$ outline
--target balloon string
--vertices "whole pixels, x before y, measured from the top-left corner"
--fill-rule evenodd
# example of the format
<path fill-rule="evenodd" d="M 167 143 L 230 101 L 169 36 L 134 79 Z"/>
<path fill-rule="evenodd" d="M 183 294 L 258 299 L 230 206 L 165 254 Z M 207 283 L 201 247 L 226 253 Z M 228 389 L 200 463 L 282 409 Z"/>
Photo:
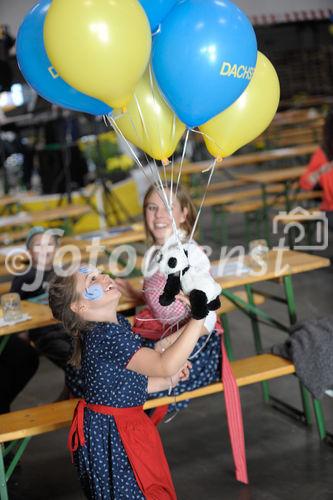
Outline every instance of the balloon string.
<path fill-rule="evenodd" d="M 208 181 L 206 187 L 205 192 L 201 201 L 200 207 L 197 214 L 190 238 L 190 242 L 193 239 L 199 219 L 208 190 L 216 165 L 217 161 L 217 159 L 215 159 L 210 169 L 210 173 Z"/>
<path fill-rule="evenodd" d="M 223 151 L 223 146 L 222 146 L 215 141 L 212 137 L 205 133 L 199 130 L 193 129 L 195 128 L 191 128 L 190 130 L 195 133 L 200 135 L 206 138 L 211 142 L 215 144 L 214 145 L 222 151 Z M 224 158 L 222 157 L 220 158 L 218 158 L 218 160 L 222 160 Z"/>
<path fill-rule="evenodd" d="M 134 98 L 137 105 L 139 114 L 141 121 L 143 129 L 147 137 L 147 132 L 145 126 L 142 116 L 141 109 L 138 101 L 135 94 L 134 93 Z M 140 143 L 140 137 L 138 131 L 132 118 L 130 114 L 130 113 L 127 112 L 127 118 L 129 118 L 130 122 L 138 140 Z M 153 183 L 156 183 L 155 175 L 145 152 L 143 151 L 145 157 L 147 162 L 147 164 L 150 168 L 152 177 L 153 179 Z M 121 113 L 113 118 L 115 121 L 122 116 L 124 116 L 124 113 Z M 124 137 L 126 141 L 127 144 L 127 139 Z"/>
<path fill-rule="evenodd" d="M 187 359 L 192 360 L 198 357 L 199 354 L 204 350 L 208 343 L 211 337 L 214 330 L 208 335 L 208 336 L 206 340 L 202 346 L 193 354 Z"/>
<path fill-rule="evenodd" d="M 149 75 L 149 79 L 151 91 L 153 98 L 154 105 L 153 106 L 154 110 L 156 111 L 158 110 L 160 106 L 158 104 L 156 99 L 154 82 L 151 64 L 149 63 L 148 67 Z M 162 150 L 162 140 L 160 130 L 159 121 L 157 118 L 155 122 L 156 126 L 158 133 L 160 149 L 160 153 Z M 161 164 L 163 165 L 164 179 L 165 187 L 167 187 L 167 179 L 166 168 L 164 163 Z"/>
<path fill-rule="evenodd" d="M 152 164 L 152 163 L 148 158 L 144 150 L 143 152 L 144 154 L 153 179 L 153 181 L 157 186 L 158 184 L 158 169 L 155 162 L 154 161 L 155 171 Z M 146 127 L 144 118 L 140 104 L 140 103 L 135 94 L 134 93 L 134 97 L 139 115 L 143 130 L 145 135 L 148 141 L 148 132 Z M 131 116 L 129 116 L 132 126 L 137 137 L 139 142 L 140 142 L 140 137 L 137 129 L 133 120 Z"/>
<path fill-rule="evenodd" d="M 183 165 L 186 152 L 189 135 L 190 129 L 187 129 L 187 130 L 184 143 L 183 151 L 181 161 L 179 168 L 178 176 L 177 181 L 175 195 L 176 197 L 178 192 L 181 175 Z"/>
<path fill-rule="evenodd" d="M 155 186 L 156 190 L 159 191 L 160 189 L 159 183 L 155 181 L 154 177 L 153 176 L 153 181 L 148 176 L 146 172 L 144 167 L 137 156 L 131 145 L 122 132 L 118 126 L 115 120 L 112 116 L 113 115 L 107 115 L 106 118 L 113 127 L 119 137 L 120 136 L 126 144 L 130 151 L 134 160 L 139 167 L 150 184 L 153 182 Z"/>

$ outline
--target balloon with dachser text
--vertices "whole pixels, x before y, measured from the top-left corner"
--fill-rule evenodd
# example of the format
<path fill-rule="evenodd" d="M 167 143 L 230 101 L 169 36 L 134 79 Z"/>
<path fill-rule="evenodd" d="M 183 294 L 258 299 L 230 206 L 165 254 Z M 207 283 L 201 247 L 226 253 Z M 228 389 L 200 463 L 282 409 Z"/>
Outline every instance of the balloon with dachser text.
<path fill-rule="evenodd" d="M 229 107 L 244 91 L 249 84 L 253 75 L 257 57 L 257 45 L 256 36 L 250 21 L 247 17 L 235 4 L 228 0 L 180 0 L 161 23 L 160 30 L 153 38 L 153 69 L 159 86 L 165 97 L 180 119 L 189 127 L 199 126 Z"/>
<path fill-rule="evenodd" d="M 242 95 L 227 109 L 206 123 L 199 127 L 203 135 L 209 153 L 218 159 L 225 158 L 252 141 L 265 131 L 272 121 L 278 108 L 280 97 L 280 85 L 278 76 L 274 67 L 267 57 L 258 51 L 257 65 L 251 82 Z"/>

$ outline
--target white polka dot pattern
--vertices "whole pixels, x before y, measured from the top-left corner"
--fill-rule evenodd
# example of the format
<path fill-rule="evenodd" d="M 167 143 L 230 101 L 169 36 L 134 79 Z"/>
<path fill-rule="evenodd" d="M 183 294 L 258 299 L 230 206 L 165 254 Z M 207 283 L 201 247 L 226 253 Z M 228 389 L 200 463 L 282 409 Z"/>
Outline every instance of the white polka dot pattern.
<path fill-rule="evenodd" d="M 87 403 L 117 407 L 130 407 L 142 405 L 147 397 L 147 378 L 126 369 L 126 366 L 133 355 L 141 346 L 140 336 L 134 335 L 128 322 L 119 315 L 119 325 L 104 323 L 96 324 L 84 337 L 83 359 L 81 374 L 85 385 L 84 396 Z M 143 500 L 144 496 L 138 486 L 126 454 L 113 417 L 85 409 L 84 430 L 86 442 L 85 446 L 79 448 L 75 455 L 75 462 L 78 469 L 81 483 L 88 498 L 96 500 L 126 499 Z"/>

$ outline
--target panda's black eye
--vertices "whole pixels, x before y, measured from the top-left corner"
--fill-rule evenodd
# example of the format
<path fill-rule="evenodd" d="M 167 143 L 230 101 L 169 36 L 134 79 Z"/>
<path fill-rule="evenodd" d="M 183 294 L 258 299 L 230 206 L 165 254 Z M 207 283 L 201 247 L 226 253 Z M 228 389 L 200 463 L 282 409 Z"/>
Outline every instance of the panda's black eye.
<path fill-rule="evenodd" d="M 177 264 L 177 259 L 175 257 L 171 257 L 168 261 L 168 266 L 171 268 L 175 268 Z"/>

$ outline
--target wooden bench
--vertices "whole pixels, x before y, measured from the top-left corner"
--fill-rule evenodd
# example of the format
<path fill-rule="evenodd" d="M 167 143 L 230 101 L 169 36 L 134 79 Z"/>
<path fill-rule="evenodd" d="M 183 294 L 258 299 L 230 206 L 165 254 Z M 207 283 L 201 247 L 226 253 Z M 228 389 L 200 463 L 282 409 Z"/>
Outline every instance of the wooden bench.
<path fill-rule="evenodd" d="M 303 211 L 302 211 L 298 213 L 293 213 L 284 217 L 285 216 L 279 216 L 278 219 L 282 224 L 297 223 L 303 223 L 312 222 L 317 219 L 316 218 L 316 217 L 320 217 L 324 214 L 323 213 L 319 207 L 314 207 L 316 208 L 311 208 L 307 209 L 305 214 Z"/>
<path fill-rule="evenodd" d="M 215 192 L 222 191 L 235 188 L 244 186 L 247 183 L 239 179 L 231 179 L 229 180 L 222 181 L 211 183 L 208 187 L 207 192 Z M 201 186 L 190 189 L 192 190 L 191 191 L 191 195 L 195 197 L 202 197 L 203 190 Z"/>
<path fill-rule="evenodd" d="M 0 228 L 15 226 L 19 227 L 28 226 L 32 226 L 38 223 L 54 222 L 60 220 L 67 220 L 65 219 L 78 220 L 83 216 L 91 212 L 91 208 L 89 206 L 79 205 L 70 205 L 72 206 L 58 207 L 52 209 L 39 211 L 27 212 L 18 213 L 18 214 L 1 218 L 0 223 Z"/>
<path fill-rule="evenodd" d="M 239 200 L 242 200 L 256 198 L 262 195 L 263 191 L 259 188 L 255 189 L 250 189 L 224 194 L 210 196 L 205 199 L 203 206 L 206 207 L 212 207 L 229 204 Z M 285 184 L 273 184 L 275 185 L 270 185 L 265 188 L 267 194 L 283 194 L 285 191 Z M 201 200 L 195 200 L 195 204 L 198 206 L 201 202 Z"/>
<path fill-rule="evenodd" d="M 25 240 L 30 230 L 31 229 L 23 229 L 25 230 L 13 231 L 8 231 L 0 235 L 0 244 L 2 245 L 6 245 L 18 242 L 23 241 Z"/>
<path fill-rule="evenodd" d="M 72 419 L 73 412 L 78 400 L 69 400 L 13 412 L 0 416 L 0 494 L 1 500 L 8 500 L 7 483 L 16 464 L 22 455 L 28 443 L 32 437 L 64 428 L 69 427 Z M 231 362 L 231 364 L 238 386 L 241 387 L 293 374 L 296 368 L 291 362 L 277 356 L 267 354 L 263 354 Z M 219 382 L 192 391 L 186 392 L 178 396 L 167 396 L 147 401 L 143 408 L 149 409 L 189 399 L 193 399 L 218 393 L 223 392 L 223 384 Z M 19 441 L 15 458 L 13 462 L 14 468 L 10 465 L 5 473 L 3 457 L 6 452 L 4 443 Z"/>
<path fill-rule="evenodd" d="M 271 161 L 283 160 L 311 155 L 318 148 L 318 144 L 313 143 L 292 147 L 280 148 L 245 154 L 242 153 L 226 158 L 215 166 L 216 170 L 221 169 L 237 167 L 248 165 L 262 164 Z M 203 170 L 207 169 L 212 165 L 212 161 L 202 161 L 184 165 L 182 169 L 182 175 L 186 175 L 201 174 Z M 179 167 L 175 164 L 174 171 L 174 175 L 178 174 Z"/>
<path fill-rule="evenodd" d="M 222 209 L 229 213 L 245 213 L 254 212 L 258 210 L 263 209 L 266 207 L 271 207 L 282 208 L 286 206 L 287 201 L 287 197 L 283 195 L 278 197 L 267 197 L 265 206 L 261 199 L 246 202 L 242 203 L 236 203 L 227 205 Z M 302 192 L 295 195 L 290 194 L 289 199 L 291 203 L 318 199 L 322 197 L 322 191 L 308 191 L 306 192 Z"/>

